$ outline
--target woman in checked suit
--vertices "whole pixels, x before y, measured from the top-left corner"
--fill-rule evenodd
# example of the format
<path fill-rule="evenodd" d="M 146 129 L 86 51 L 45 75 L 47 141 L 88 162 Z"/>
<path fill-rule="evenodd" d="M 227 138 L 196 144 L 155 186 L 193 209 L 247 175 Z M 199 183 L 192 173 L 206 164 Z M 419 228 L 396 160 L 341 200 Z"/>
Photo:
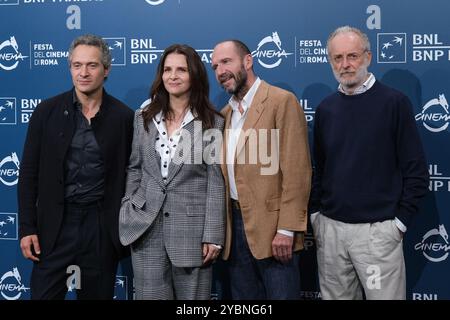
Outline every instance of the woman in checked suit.
<path fill-rule="evenodd" d="M 212 263 L 218 256 L 224 240 L 225 220 L 225 189 L 219 161 L 221 138 L 224 122 L 209 100 L 209 85 L 206 70 L 200 58 L 194 49 L 186 45 L 175 44 L 167 48 L 162 55 L 150 93 L 151 103 L 142 110 L 135 111 L 134 132 L 131 156 L 127 173 L 126 193 L 122 201 L 119 225 L 120 239 L 123 245 L 131 245 L 132 261 L 137 299 L 209 299 L 212 279 Z"/>

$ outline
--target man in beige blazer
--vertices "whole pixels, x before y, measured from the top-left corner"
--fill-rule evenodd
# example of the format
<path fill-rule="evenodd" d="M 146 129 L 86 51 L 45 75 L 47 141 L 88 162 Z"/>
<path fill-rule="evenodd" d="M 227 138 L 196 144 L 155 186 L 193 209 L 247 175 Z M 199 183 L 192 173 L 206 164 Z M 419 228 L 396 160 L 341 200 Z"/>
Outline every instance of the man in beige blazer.
<path fill-rule="evenodd" d="M 225 118 L 224 151 L 222 170 L 225 178 L 227 197 L 227 229 L 223 258 L 229 262 L 232 299 L 297 299 L 300 294 L 300 285 L 298 251 L 303 248 L 303 234 L 306 229 L 307 217 L 306 213 L 310 189 L 311 175 L 311 165 L 308 145 L 306 121 L 300 104 L 292 93 L 270 85 L 256 76 L 253 70 L 253 58 L 247 46 L 239 40 L 229 40 L 217 44 L 212 55 L 212 66 L 219 84 L 232 96 L 228 104 L 222 111 Z"/>

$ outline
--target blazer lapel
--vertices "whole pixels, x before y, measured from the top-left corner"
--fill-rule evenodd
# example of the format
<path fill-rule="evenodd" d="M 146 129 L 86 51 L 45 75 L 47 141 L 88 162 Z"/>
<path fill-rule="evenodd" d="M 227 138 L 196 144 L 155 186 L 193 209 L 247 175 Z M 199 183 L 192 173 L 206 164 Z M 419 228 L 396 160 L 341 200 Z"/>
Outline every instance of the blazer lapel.
<path fill-rule="evenodd" d="M 223 175 L 227 180 L 228 178 L 227 161 L 227 148 L 229 137 L 229 130 L 231 125 L 231 121 L 232 109 L 230 105 L 228 105 L 227 108 L 224 113 L 225 121 L 224 131 L 223 136 L 221 164 L 221 167 Z"/>
<path fill-rule="evenodd" d="M 145 133 L 144 140 L 144 144 L 143 142 L 145 153 L 148 157 L 149 168 L 149 172 L 162 187 L 166 186 L 162 178 L 160 164 L 160 160 L 159 156 L 156 151 L 155 146 L 156 139 L 158 131 L 152 120 L 149 126 L 149 132 L 142 131 Z"/>
<path fill-rule="evenodd" d="M 57 112 L 61 112 L 61 119 L 63 120 L 56 125 L 61 125 L 61 129 L 57 131 L 63 133 L 63 144 L 61 150 L 62 154 L 60 155 L 64 158 L 70 146 L 75 130 L 76 126 L 75 121 L 76 121 L 75 114 L 75 109 L 73 106 L 73 91 L 69 91 L 64 98 L 63 104 L 63 108 Z"/>
<path fill-rule="evenodd" d="M 166 180 L 166 184 L 170 183 L 170 182 L 175 176 L 179 171 L 186 161 L 193 164 L 195 160 L 193 152 L 202 152 L 202 131 L 196 132 L 195 127 L 195 121 L 200 121 L 195 118 L 183 128 L 181 138 L 183 140 L 179 142 L 176 148 L 175 155 L 174 159 L 170 162 L 168 171 L 168 175 Z M 179 154 L 182 145 L 183 147 L 188 149 L 188 153 L 181 156 Z M 185 147 L 186 139 L 190 139 L 190 144 Z M 193 146 L 200 147 L 200 150 L 195 150 Z"/>
<path fill-rule="evenodd" d="M 247 117 L 243 125 L 242 130 L 238 139 L 237 147 L 236 148 L 235 159 L 237 159 L 239 155 L 242 151 L 248 139 L 248 135 L 243 134 L 249 129 L 254 128 L 258 121 L 265 107 L 264 103 L 267 98 L 268 94 L 268 86 L 265 81 L 261 81 L 261 83 L 253 99 L 251 106 L 248 111 Z M 241 140 L 246 139 L 243 141 Z"/>

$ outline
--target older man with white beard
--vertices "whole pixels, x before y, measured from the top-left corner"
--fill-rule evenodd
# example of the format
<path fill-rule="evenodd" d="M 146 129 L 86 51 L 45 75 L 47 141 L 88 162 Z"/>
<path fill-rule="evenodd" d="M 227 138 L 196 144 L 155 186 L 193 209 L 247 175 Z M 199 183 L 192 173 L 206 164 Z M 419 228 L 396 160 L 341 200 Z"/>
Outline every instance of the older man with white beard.
<path fill-rule="evenodd" d="M 417 211 L 419 201 L 427 192 L 428 176 L 425 158 L 416 126 L 410 101 L 405 95 L 380 83 L 367 69 L 371 61 L 370 43 L 366 35 L 356 28 L 345 26 L 337 29 L 330 35 L 327 43 L 329 59 L 335 77 L 339 83 L 338 91 L 324 99 L 316 109 L 314 128 L 314 157 L 315 163 L 314 180 L 310 204 L 311 220 L 316 240 L 320 288 L 323 299 L 362 299 L 363 293 L 367 299 L 406 299 L 406 281 L 402 239 L 412 218 Z"/>

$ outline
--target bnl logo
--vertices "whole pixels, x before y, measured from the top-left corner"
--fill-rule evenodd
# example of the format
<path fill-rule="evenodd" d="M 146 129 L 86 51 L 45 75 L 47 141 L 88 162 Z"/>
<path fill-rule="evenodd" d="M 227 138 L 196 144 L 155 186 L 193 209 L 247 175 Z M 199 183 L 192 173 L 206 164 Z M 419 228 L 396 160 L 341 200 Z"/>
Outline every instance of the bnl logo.
<path fill-rule="evenodd" d="M 18 238 L 17 213 L 0 213 L 0 240 L 17 240 Z"/>
<path fill-rule="evenodd" d="M 406 33 L 378 33 L 377 38 L 377 63 L 406 63 Z"/>
<path fill-rule="evenodd" d="M 81 282 L 81 273 L 83 272 L 79 266 L 73 266 L 68 267 L 67 273 L 71 275 L 67 278 L 66 284 L 68 289 L 66 296 L 66 300 L 76 300 L 76 290 L 83 290 Z M 113 300 L 128 300 L 128 281 L 126 276 L 120 276 L 116 275 L 114 287 L 114 293 Z"/>
<path fill-rule="evenodd" d="M 116 278 L 114 291 L 114 295 L 113 299 L 116 300 L 128 300 L 128 280 L 127 276 L 120 276 L 116 275 Z"/>
<path fill-rule="evenodd" d="M 16 98 L 8 97 L 0 97 L 0 125 L 14 125 L 17 123 L 16 108 Z"/>
<path fill-rule="evenodd" d="M 19 5 L 19 0 L 0 0 L 0 5 Z"/>
<path fill-rule="evenodd" d="M 108 44 L 112 59 L 112 66 L 124 66 L 126 65 L 125 50 L 125 42 L 126 42 L 125 38 L 121 37 L 116 37 L 114 38 L 103 38 L 107 43 Z"/>

